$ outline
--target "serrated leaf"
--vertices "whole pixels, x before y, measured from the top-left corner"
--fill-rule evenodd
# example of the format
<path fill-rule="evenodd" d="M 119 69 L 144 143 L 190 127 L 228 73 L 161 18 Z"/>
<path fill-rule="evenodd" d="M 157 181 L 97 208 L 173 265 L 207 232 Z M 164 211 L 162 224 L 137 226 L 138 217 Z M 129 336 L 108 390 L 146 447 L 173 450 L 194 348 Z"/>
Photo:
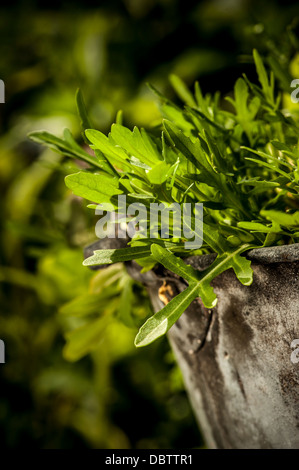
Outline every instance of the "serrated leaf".
<path fill-rule="evenodd" d="M 174 255 L 166 249 L 154 243 L 151 247 L 151 251 L 154 259 L 160 263 L 166 268 L 185 279 L 189 281 L 197 281 L 198 277 L 198 272 L 189 265 L 188 265 L 180 258 Z"/>
<path fill-rule="evenodd" d="M 156 146 L 144 130 L 140 131 L 137 127 L 134 127 L 133 132 L 125 127 L 118 124 L 113 124 L 111 130 L 111 135 L 114 141 L 121 147 L 126 149 L 130 156 L 136 158 L 150 167 L 154 164 L 162 160 L 162 156 L 160 155 Z"/>
<path fill-rule="evenodd" d="M 122 148 L 118 147 L 107 137 L 99 131 L 91 129 L 86 129 L 85 134 L 89 141 L 93 144 L 91 147 L 99 150 L 106 156 L 110 163 L 125 171 L 129 171 L 131 168 L 128 155 Z"/>
<path fill-rule="evenodd" d="M 204 271 L 194 273 L 194 268 L 183 266 L 181 261 L 177 261 L 173 259 L 173 255 L 169 255 L 167 251 L 160 247 L 152 246 L 152 254 L 168 269 L 174 268 L 176 273 L 180 275 L 187 274 L 190 281 L 189 285 L 186 289 L 171 300 L 164 308 L 148 319 L 140 329 L 135 339 L 135 345 L 139 347 L 148 345 L 167 332 L 173 325 L 196 297 L 200 296 L 204 304 L 208 308 L 213 308 L 217 301 L 216 296 L 210 283 L 217 276 L 228 269 L 233 268 L 239 280 L 245 285 L 250 285 L 252 282 L 252 270 L 250 266 L 250 261 L 239 255 L 251 247 L 248 243 L 218 256 L 211 266 Z M 192 280 L 196 274 L 197 280 Z"/>
<path fill-rule="evenodd" d="M 203 151 L 200 143 L 198 139 L 195 139 L 195 142 L 186 136 L 177 128 L 170 122 L 164 119 L 163 124 L 166 131 L 170 137 L 176 147 L 182 154 L 187 160 L 191 161 L 196 168 L 200 170 L 202 181 L 204 180 L 205 183 L 215 187 L 219 186 L 219 179 L 217 174 L 214 170 L 210 162 L 205 155 Z"/>

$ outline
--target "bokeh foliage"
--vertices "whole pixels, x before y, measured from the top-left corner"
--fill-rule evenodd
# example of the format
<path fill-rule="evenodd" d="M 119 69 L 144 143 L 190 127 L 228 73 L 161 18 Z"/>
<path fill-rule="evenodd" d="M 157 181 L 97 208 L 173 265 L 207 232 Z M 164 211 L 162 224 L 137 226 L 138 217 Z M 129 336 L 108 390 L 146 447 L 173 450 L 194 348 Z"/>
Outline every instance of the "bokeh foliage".
<path fill-rule="evenodd" d="M 119 109 L 123 109 L 126 125 L 153 126 L 158 115 L 153 97 L 144 83 L 149 81 L 170 97 L 172 92 L 168 80 L 169 74 L 176 73 L 189 84 L 198 78 L 204 92 L 220 89 L 224 93 L 230 91 L 236 78 L 245 71 L 250 78 L 254 71 L 249 55 L 256 45 L 260 51 L 275 50 L 278 42 L 288 58 L 287 24 L 296 27 L 297 2 L 215 1 L 198 2 L 174 0 L 117 0 L 99 2 L 66 2 L 61 10 L 41 2 L 15 2 L 13 7 L 0 6 L 0 76 L 6 83 L 6 104 L 0 106 L 0 172 L 1 192 L 0 299 L 1 305 L 0 336 L 6 343 L 6 365 L 1 367 L 0 410 L 0 439 L 3 447 L 60 448 L 88 447 L 117 448 L 157 448 L 196 447 L 202 444 L 183 386 L 181 376 L 165 338 L 144 350 L 135 350 L 133 342 L 136 331 L 116 321 L 104 327 L 102 340 L 88 355 L 65 346 L 64 332 L 69 329 L 71 320 L 66 313 L 74 299 L 92 294 L 100 275 L 82 266 L 82 247 L 94 240 L 94 217 L 81 201 L 66 190 L 63 179 L 76 165 L 49 150 L 44 150 L 26 139 L 27 132 L 43 128 L 58 135 L 65 126 L 81 141 L 74 97 L 76 89 L 82 88 L 93 121 L 102 132 L 106 132 Z M 103 309 L 111 307 L 111 298 Z"/>

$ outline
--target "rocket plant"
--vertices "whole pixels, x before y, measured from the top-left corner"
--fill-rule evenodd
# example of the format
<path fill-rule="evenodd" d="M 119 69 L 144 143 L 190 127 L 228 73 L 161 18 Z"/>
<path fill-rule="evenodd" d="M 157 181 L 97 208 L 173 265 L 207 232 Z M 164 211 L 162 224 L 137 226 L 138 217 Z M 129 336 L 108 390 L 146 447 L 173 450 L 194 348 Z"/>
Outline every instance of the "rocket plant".
<path fill-rule="evenodd" d="M 92 127 L 81 94 L 77 92 L 77 104 L 85 140 L 93 151 L 93 155 L 85 151 L 74 139 L 69 130 L 65 129 L 63 139 L 44 131 L 30 133 L 30 138 L 64 155 L 87 163 L 87 169 L 68 175 L 65 180 L 67 186 L 77 195 L 91 202 L 89 207 L 95 208 L 97 204 L 110 203 L 117 209 L 118 195 L 126 195 L 127 205 L 140 200 L 149 209 L 151 203 L 203 204 L 203 242 L 201 248 L 196 250 L 186 249 L 184 235 L 175 238 L 170 228 L 169 238 L 151 238 L 149 233 L 142 236 L 137 232 L 124 248 L 97 251 L 83 262 L 86 267 L 135 260 L 146 270 L 159 263 L 185 280 L 189 285 L 141 326 L 135 340 L 136 346 L 145 346 L 167 332 L 195 298 L 200 297 L 206 308 L 213 308 L 218 301 L 211 285 L 214 278 L 231 267 L 241 283 L 248 286 L 252 283 L 253 273 L 245 252 L 252 248 L 299 242 L 299 134 L 298 113 L 283 108 L 281 82 L 288 83 L 287 76 L 279 78 L 278 86 L 275 80 L 278 65 L 272 62 L 272 70 L 268 73 L 258 52 L 254 50 L 253 55 L 259 84 L 252 84 L 245 75 L 236 81 L 233 95 L 222 99 L 219 93 L 203 95 L 198 82 L 193 95 L 179 77 L 172 75 L 170 81 L 185 107 L 178 106 L 151 86 L 159 101 L 161 114 L 161 124 L 149 130 L 134 128 L 132 131 L 123 125 L 120 112 L 108 136 Z M 184 262 L 184 258 L 191 254 L 216 253 L 215 261 L 204 271 L 199 271 Z M 195 211 L 191 218 L 194 227 Z"/>

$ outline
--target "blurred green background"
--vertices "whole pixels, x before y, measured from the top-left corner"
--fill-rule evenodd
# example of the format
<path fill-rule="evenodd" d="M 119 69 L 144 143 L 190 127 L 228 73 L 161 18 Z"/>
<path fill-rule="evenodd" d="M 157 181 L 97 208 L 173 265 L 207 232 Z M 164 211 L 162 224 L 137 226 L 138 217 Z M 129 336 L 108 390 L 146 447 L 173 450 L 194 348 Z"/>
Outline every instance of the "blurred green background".
<path fill-rule="evenodd" d="M 190 85 L 198 79 L 204 92 L 229 92 L 242 72 L 255 76 L 250 54 L 254 46 L 262 53 L 277 51 L 277 44 L 287 51 L 292 30 L 298 31 L 298 3 L 288 1 L 265 2 L 244 0 L 183 1 L 179 0 L 108 0 L 110 1 L 60 2 L 22 1 L 0 5 L 0 77 L 6 84 L 6 104 L 0 104 L 0 181 L 1 185 L 0 304 L 0 337 L 6 343 L 6 365 L 0 365 L 0 448 L 179 448 L 203 447 L 204 443 L 193 416 L 180 374 L 165 338 L 144 349 L 136 350 L 133 344 L 136 329 L 130 327 L 120 304 L 135 299 L 134 314 L 137 319 L 148 315 L 150 307 L 142 287 L 131 284 L 131 296 L 122 297 L 123 287 L 131 283 L 122 265 L 114 267 L 103 274 L 82 267 L 83 247 L 94 240 L 95 216 L 79 198 L 73 196 L 64 186 L 64 176 L 74 170 L 75 164 L 29 141 L 26 134 L 43 128 L 60 136 L 67 126 L 81 143 L 80 124 L 76 114 L 75 91 L 81 87 L 92 120 L 101 131 L 107 132 L 119 109 L 123 109 L 125 125 L 153 126 L 159 116 L 155 100 L 145 83 L 150 82 L 169 97 L 174 98 L 168 79 L 169 74 L 176 73 Z M 70 330 L 85 324 L 76 312 L 79 307 L 95 314 L 96 329 L 86 331 L 79 350 L 73 348 Z M 108 317 L 112 321 L 96 323 L 100 319 Z"/>

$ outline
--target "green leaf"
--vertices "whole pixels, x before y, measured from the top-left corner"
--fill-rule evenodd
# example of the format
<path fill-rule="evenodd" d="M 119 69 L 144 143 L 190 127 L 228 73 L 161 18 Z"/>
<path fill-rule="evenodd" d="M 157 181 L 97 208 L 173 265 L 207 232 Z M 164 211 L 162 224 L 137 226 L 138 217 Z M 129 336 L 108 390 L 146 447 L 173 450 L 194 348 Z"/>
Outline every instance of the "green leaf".
<path fill-rule="evenodd" d="M 114 249 L 100 250 L 96 250 L 92 256 L 84 260 L 83 263 L 84 266 L 93 266 L 105 264 L 110 264 L 118 262 L 123 262 L 141 258 L 149 256 L 151 253 L 150 246 L 135 246 L 137 247 Z"/>
<path fill-rule="evenodd" d="M 116 166 L 122 170 L 129 171 L 131 168 L 128 155 L 121 147 L 117 147 L 109 138 L 99 131 L 91 129 L 86 129 L 85 134 L 89 141 L 93 144 L 91 147 L 98 150 L 102 152 L 111 164 Z"/>
<path fill-rule="evenodd" d="M 250 261 L 239 255 L 253 246 L 246 244 L 218 256 L 211 266 L 201 272 L 197 272 L 189 266 L 183 265 L 183 261 L 176 261 L 174 256 L 161 247 L 154 245 L 152 247 L 152 255 L 168 269 L 183 277 L 187 274 L 189 281 L 189 286 L 181 293 L 172 299 L 164 308 L 148 319 L 140 329 L 135 339 L 135 345 L 138 347 L 148 345 L 167 332 L 178 319 L 196 297 L 200 296 L 204 304 L 208 308 L 213 308 L 217 301 L 216 296 L 210 284 L 213 279 L 227 269 L 233 268 L 239 280 L 245 285 L 250 285 L 252 282 L 252 270 L 250 266 Z"/>
<path fill-rule="evenodd" d="M 269 87 L 268 76 L 266 71 L 262 60 L 257 50 L 255 48 L 253 51 L 253 56 L 256 67 L 257 72 L 260 83 L 261 84 L 264 91 L 266 93 Z"/>
<path fill-rule="evenodd" d="M 259 150 L 254 150 L 244 146 L 240 147 L 244 149 L 245 149 L 260 156 L 260 157 L 264 158 L 268 160 L 272 160 L 273 162 L 273 167 L 274 171 L 276 170 L 278 165 L 282 165 L 292 170 L 294 169 L 294 165 L 291 163 L 287 161 L 268 154 Z"/>
<path fill-rule="evenodd" d="M 196 107 L 196 102 L 192 94 L 188 89 L 184 82 L 176 75 L 171 73 L 170 77 L 170 81 L 173 87 L 177 94 L 182 100 L 184 102 L 189 106 L 192 107 Z"/>
<path fill-rule="evenodd" d="M 214 120 L 213 120 L 207 116 L 202 112 L 197 109 L 191 108 L 187 108 L 188 112 L 197 118 L 199 118 L 205 121 L 211 126 L 213 127 L 222 133 L 228 135 L 230 131 L 219 124 Z"/>
<path fill-rule="evenodd" d="M 46 131 L 37 131 L 29 133 L 28 137 L 35 142 L 46 145 L 53 150 L 66 156 L 73 158 L 79 159 L 90 164 L 90 165 L 101 168 L 102 167 L 95 157 L 92 157 L 79 146 L 72 137 L 69 130 L 65 130 L 64 136 L 68 138 L 65 140 L 59 138 Z"/>
<path fill-rule="evenodd" d="M 191 135 L 193 130 L 194 130 L 194 125 L 190 120 L 187 112 L 185 112 L 173 105 L 163 104 L 161 108 L 162 116 L 167 120 L 168 120 L 174 124 L 180 129 L 187 135 Z"/>
<path fill-rule="evenodd" d="M 239 222 L 238 225 L 238 227 L 243 228 L 245 229 L 253 232 L 270 233 L 276 231 L 274 232 L 278 231 L 272 227 L 267 226 L 261 223 L 255 222 Z"/>
<path fill-rule="evenodd" d="M 155 197 L 151 195 L 147 194 L 133 193 L 128 193 L 128 196 L 130 196 L 137 199 L 155 199 Z"/>
<path fill-rule="evenodd" d="M 179 294 L 167 304 L 164 308 L 148 319 L 140 329 L 135 339 L 135 346 L 138 347 L 146 346 L 165 334 L 174 324 L 184 312 L 190 304 L 197 296 L 197 284 L 192 284 Z"/>
<path fill-rule="evenodd" d="M 119 304 L 117 312 L 118 317 L 127 327 L 131 328 L 135 326 L 135 324 L 132 315 L 132 309 L 134 300 L 133 283 L 133 279 L 128 279 L 122 290 L 119 300 Z"/>
<path fill-rule="evenodd" d="M 81 119 L 81 122 L 80 122 L 82 130 L 85 131 L 86 129 L 90 129 L 94 127 L 93 126 L 89 120 L 85 104 L 82 93 L 80 89 L 77 89 L 76 96 L 76 100 L 77 108 L 79 115 Z"/>
<path fill-rule="evenodd" d="M 105 331 L 108 326 L 114 319 L 110 316 L 106 315 L 106 316 L 101 317 L 95 321 L 87 323 L 87 324 L 72 331 L 66 333 L 66 337 L 67 343 L 63 350 L 63 354 L 66 360 L 72 361 L 76 361 L 84 356 L 98 347 L 99 343 L 105 335 Z"/>
<path fill-rule="evenodd" d="M 200 86 L 198 82 L 195 82 L 195 96 L 197 104 L 200 110 L 205 116 L 209 116 L 210 113 L 209 112 L 208 104 L 203 96 Z"/>
<path fill-rule="evenodd" d="M 104 296 L 102 292 L 98 294 L 89 293 L 76 298 L 69 302 L 65 304 L 59 309 L 59 313 L 64 316 L 77 317 L 82 317 L 94 314 L 98 314 L 105 309 L 111 293 L 109 292 L 108 296 Z"/>
<path fill-rule="evenodd" d="M 120 110 L 117 112 L 116 119 L 116 124 L 123 125 L 123 112 L 124 111 Z"/>
<path fill-rule="evenodd" d="M 166 163 L 163 161 L 154 166 L 147 174 L 147 177 L 149 181 L 153 184 L 160 185 L 166 181 L 169 177 L 171 166 L 171 165 Z"/>
<path fill-rule="evenodd" d="M 173 142 L 175 146 L 187 160 L 189 160 L 196 168 L 200 170 L 201 181 L 212 186 L 217 187 L 219 186 L 219 178 L 212 166 L 206 155 L 203 151 L 200 143 L 197 138 L 193 143 L 191 139 L 184 135 L 182 131 L 181 131 L 170 122 L 164 119 L 163 124 L 165 129 L 170 138 Z"/>
<path fill-rule="evenodd" d="M 287 213 L 279 211 L 271 210 L 262 210 L 259 214 L 269 220 L 270 220 L 275 223 L 283 226 L 288 228 L 289 229 L 298 229 L 299 225 L 299 211 L 297 211 L 293 213 Z"/>
<path fill-rule="evenodd" d="M 261 84 L 264 96 L 269 104 L 273 107 L 275 106 L 274 91 L 274 76 L 273 71 L 271 71 L 270 76 L 270 81 L 269 79 L 265 68 L 262 60 L 257 50 L 255 48 L 253 51 L 253 56 L 258 76 L 260 83 Z M 256 90 L 255 86 L 252 90 Z"/>
<path fill-rule="evenodd" d="M 154 243 L 151 248 L 152 256 L 153 254 L 154 259 L 160 263 L 166 268 L 185 279 L 189 281 L 198 281 L 198 271 L 194 270 L 190 265 L 185 264 L 182 259 L 174 255 L 166 249 Z"/>
<path fill-rule="evenodd" d="M 282 66 L 274 56 L 270 56 L 268 59 L 268 62 L 276 77 L 279 81 L 282 86 L 283 90 L 288 93 L 290 93 L 290 84 L 292 80 L 292 77 L 288 71 L 288 67 Z"/>
<path fill-rule="evenodd" d="M 151 167 L 148 165 L 142 162 L 137 158 L 133 156 L 130 159 L 131 166 L 132 165 L 141 168 L 145 170 L 151 170 Z"/>
<path fill-rule="evenodd" d="M 118 124 L 113 124 L 111 130 L 111 135 L 114 141 L 128 152 L 130 156 L 136 158 L 147 165 L 151 167 L 153 163 L 157 163 L 162 160 L 162 156 L 160 155 L 156 146 L 154 142 L 144 130 L 140 131 L 137 127 L 134 127 L 133 132 L 125 127 Z"/>
<path fill-rule="evenodd" d="M 248 117 L 247 102 L 249 95 L 248 91 L 248 87 L 245 81 L 241 78 L 239 78 L 236 83 L 234 88 L 235 100 L 235 106 L 238 113 L 238 116 L 241 121 L 243 120 L 247 120 Z"/>
<path fill-rule="evenodd" d="M 106 175 L 93 174 L 85 172 L 79 172 L 74 174 L 68 175 L 65 179 L 66 186 L 70 189 L 77 195 L 85 198 L 96 203 L 106 203 L 111 201 L 111 197 L 117 195 L 121 194 L 124 192 L 118 189 L 118 180 Z"/>

